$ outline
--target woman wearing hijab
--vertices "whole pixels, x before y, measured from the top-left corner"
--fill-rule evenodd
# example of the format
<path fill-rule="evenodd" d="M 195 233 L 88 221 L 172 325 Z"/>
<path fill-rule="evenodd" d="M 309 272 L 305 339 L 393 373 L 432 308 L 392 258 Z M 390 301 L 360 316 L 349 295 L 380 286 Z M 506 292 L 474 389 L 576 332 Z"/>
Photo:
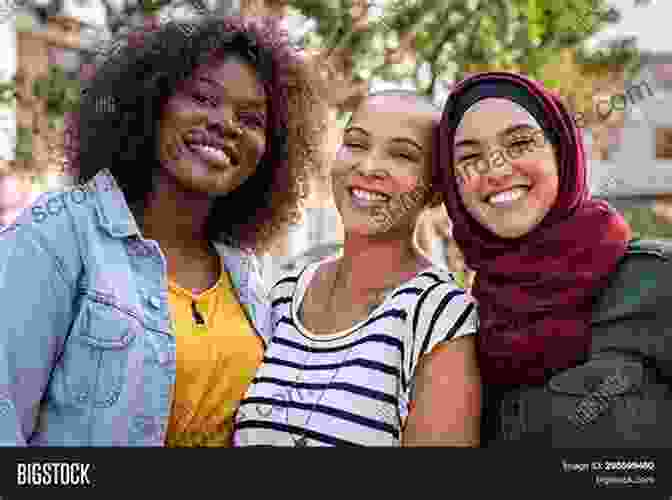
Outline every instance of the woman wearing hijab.
<path fill-rule="evenodd" d="M 444 173 L 445 203 L 453 224 L 453 234 L 465 257 L 467 266 L 477 272 L 472 293 L 479 303 L 480 323 L 478 342 L 479 364 L 485 389 L 482 441 L 484 445 L 510 441 L 533 443 L 556 447 L 668 447 L 672 442 L 661 427 L 672 415 L 668 381 L 672 373 L 672 305 L 670 288 L 672 245 L 631 239 L 631 230 L 621 216 L 605 202 L 591 199 L 586 178 L 586 161 L 580 132 L 561 101 L 532 80 L 516 74 L 494 72 L 472 76 L 456 86 L 446 102 L 440 126 L 437 160 Z"/>

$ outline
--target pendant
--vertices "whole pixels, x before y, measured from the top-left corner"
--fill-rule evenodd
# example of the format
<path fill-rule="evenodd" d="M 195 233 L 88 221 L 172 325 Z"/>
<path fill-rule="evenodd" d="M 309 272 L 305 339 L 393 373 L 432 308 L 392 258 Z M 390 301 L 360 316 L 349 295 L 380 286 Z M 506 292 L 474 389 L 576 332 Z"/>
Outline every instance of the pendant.
<path fill-rule="evenodd" d="M 294 441 L 296 447 L 307 447 L 308 438 L 305 436 L 303 436 L 297 440 Z"/>

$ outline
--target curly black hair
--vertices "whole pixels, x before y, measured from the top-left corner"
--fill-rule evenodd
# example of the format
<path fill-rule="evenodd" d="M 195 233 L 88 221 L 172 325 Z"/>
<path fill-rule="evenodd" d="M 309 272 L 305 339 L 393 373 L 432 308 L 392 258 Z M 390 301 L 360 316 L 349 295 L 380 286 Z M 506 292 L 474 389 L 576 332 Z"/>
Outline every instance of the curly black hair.
<path fill-rule="evenodd" d="M 106 167 L 115 178 L 130 204 L 144 203 L 153 187 L 155 169 L 161 168 L 155 150 L 157 126 L 164 103 L 173 93 L 180 81 L 185 79 L 214 52 L 237 55 L 254 67 L 269 97 L 266 150 L 255 173 L 233 192 L 216 199 L 207 222 L 207 236 L 214 241 L 224 241 L 256 252 L 268 249 L 279 233 L 300 219 L 299 205 L 308 194 L 308 180 L 311 174 L 324 169 L 323 149 L 327 130 L 327 106 L 319 80 L 309 63 L 292 47 L 274 19 L 256 18 L 250 21 L 239 17 L 217 18 L 211 17 L 188 23 L 171 22 L 160 26 L 132 31 L 124 36 L 125 44 L 115 45 L 97 66 L 90 80 L 84 87 L 79 109 L 68 118 L 65 149 L 68 165 L 79 183 L 85 183 Z"/>

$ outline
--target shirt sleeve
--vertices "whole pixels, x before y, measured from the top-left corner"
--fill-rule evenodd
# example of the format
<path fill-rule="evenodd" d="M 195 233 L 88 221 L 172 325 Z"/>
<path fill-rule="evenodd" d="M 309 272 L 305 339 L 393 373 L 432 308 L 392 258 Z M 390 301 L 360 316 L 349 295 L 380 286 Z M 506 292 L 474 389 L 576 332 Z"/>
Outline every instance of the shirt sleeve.
<path fill-rule="evenodd" d="M 3 309 L 0 322 L 0 446 L 26 446 L 36 427 L 39 409 L 48 386 L 51 372 L 62 349 L 73 317 L 73 290 L 69 281 L 59 269 L 56 259 L 35 235 L 27 228 L 17 228 L 0 236 L 0 303 Z"/>
<path fill-rule="evenodd" d="M 421 357 L 429 353 L 440 344 L 463 336 L 477 333 L 478 325 L 477 308 L 475 300 L 464 291 L 453 283 L 440 282 L 430 286 L 420 295 L 411 317 L 411 329 L 409 353 L 407 380 L 411 380 Z"/>

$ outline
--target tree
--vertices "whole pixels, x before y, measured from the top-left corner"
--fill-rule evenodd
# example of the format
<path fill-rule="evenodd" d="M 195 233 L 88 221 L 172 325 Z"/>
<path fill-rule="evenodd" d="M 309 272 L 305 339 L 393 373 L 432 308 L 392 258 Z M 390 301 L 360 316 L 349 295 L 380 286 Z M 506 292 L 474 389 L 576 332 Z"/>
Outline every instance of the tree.
<path fill-rule="evenodd" d="M 586 40 L 609 24 L 618 22 L 620 15 L 614 8 L 608 8 L 605 0 L 445 0 L 391 0 L 372 3 L 365 0 L 287 0 L 291 9 L 313 25 L 298 42 L 312 50 L 325 76 L 329 81 L 334 105 L 342 109 L 350 108 L 368 87 L 368 82 L 375 79 L 394 82 L 410 81 L 420 91 L 433 97 L 442 91 L 441 84 L 484 69 L 500 69 L 518 71 L 543 80 L 543 68 L 558 61 L 563 50 L 578 47 Z M 601 50 L 597 55 L 586 50 L 581 53 L 581 62 L 602 67 L 616 60 L 623 64 L 630 63 L 636 53 L 631 45 L 621 45 Z"/>
<path fill-rule="evenodd" d="M 107 31 L 113 35 L 117 33 L 126 26 L 140 22 L 146 17 L 157 17 L 161 14 L 170 17 L 175 12 L 211 15 L 226 15 L 234 13 L 236 6 L 235 0 L 104 0 L 84 0 L 84 2 L 99 2 L 104 8 L 106 15 L 105 23 Z M 21 6 L 36 17 L 41 24 L 45 24 L 48 18 L 63 13 L 64 5 L 64 0 L 50 0 L 46 1 L 34 0 L 21 0 Z"/>

